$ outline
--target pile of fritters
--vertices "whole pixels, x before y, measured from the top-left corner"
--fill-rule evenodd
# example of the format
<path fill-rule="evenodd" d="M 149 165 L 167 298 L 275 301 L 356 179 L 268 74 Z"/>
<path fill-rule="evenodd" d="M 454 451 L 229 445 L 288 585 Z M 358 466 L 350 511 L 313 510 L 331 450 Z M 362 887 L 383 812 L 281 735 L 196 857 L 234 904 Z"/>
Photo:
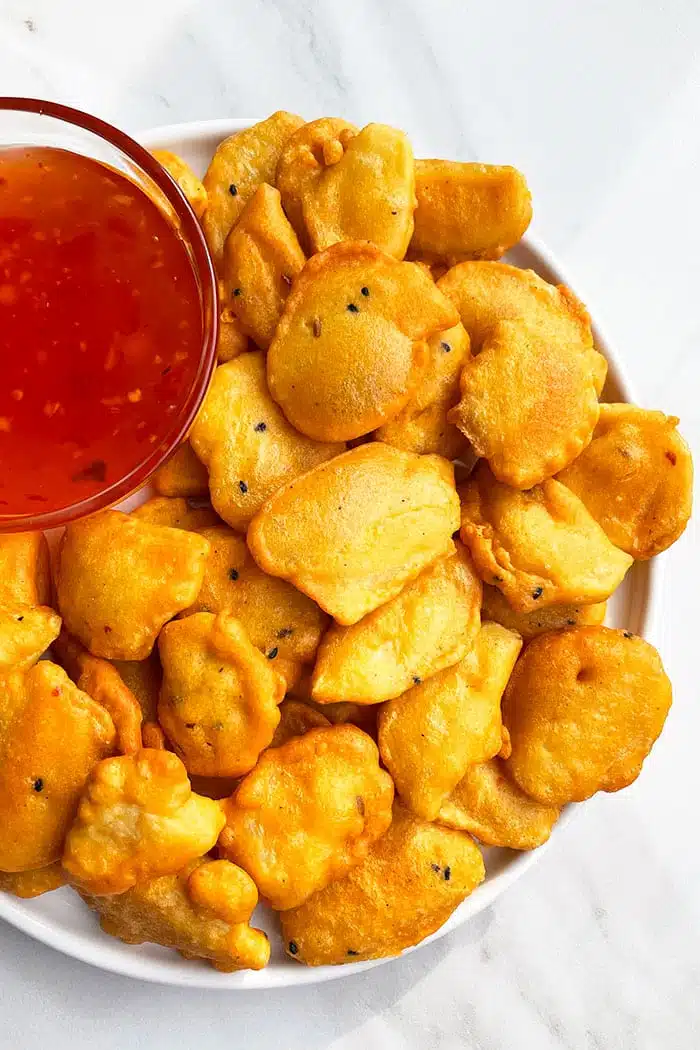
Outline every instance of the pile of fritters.
<path fill-rule="evenodd" d="M 596 348 L 586 310 L 570 290 L 498 260 L 526 231 L 532 212 L 526 181 L 515 168 L 415 159 L 404 133 L 377 123 L 360 130 L 342 119 L 304 120 L 280 111 L 220 144 L 202 181 L 174 154 L 158 154 L 200 218 L 220 279 L 219 367 L 188 440 L 154 478 L 156 495 L 130 514 L 109 510 L 67 527 L 55 555 L 52 583 L 46 541 L 42 535 L 0 536 L 0 886 L 26 898 L 69 884 L 99 915 L 104 930 L 128 943 L 155 942 L 226 971 L 264 968 L 271 954 L 267 936 L 249 923 L 259 897 L 279 913 L 288 957 L 310 965 L 347 963 L 397 954 L 437 930 L 486 875 L 479 843 L 523 850 L 545 843 L 564 805 L 631 784 L 662 728 L 671 703 L 671 687 L 655 649 L 636 635 L 602 626 L 607 602 L 635 560 L 649 559 L 679 538 L 691 513 L 692 463 L 675 418 L 624 404 L 600 404 L 607 364 Z"/>

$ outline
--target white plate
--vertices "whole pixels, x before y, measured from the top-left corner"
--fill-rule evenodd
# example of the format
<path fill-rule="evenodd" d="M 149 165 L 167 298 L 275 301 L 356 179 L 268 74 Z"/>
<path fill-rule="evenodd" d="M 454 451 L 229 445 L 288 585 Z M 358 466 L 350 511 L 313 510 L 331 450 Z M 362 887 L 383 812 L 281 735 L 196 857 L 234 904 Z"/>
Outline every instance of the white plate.
<path fill-rule="evenodd" d="M 317 983 L 357 973 L 390 960 L 379 960 L 332 967 L 308 968 L 289 959 L 283 952 L 275 915 L 268 908 L 258 907 L 253 922 L 271 935 L 272 957 L 269 966 L 262 971 L 223 975 L 204 963 L 187 962 L 176 953 L 153 945 L 129 946 L 101 932 L 95 914 L 89 911 L 72 891 L 66 888 L 26 902 L 0 892 L 0 916 L 21 930 L 75 958 L 110 971 L 153 982 L 192 987 L 223 989 L 253 989 Z M 485 850 L 487 873 L 484 883 L 458 908 L 444 926 L 421 944 L 438 939 L 491 904 L 552 845 L 577 808 L 569 805 L 556 826 L 548 844 L 529 854 L 494 848 Z M 660 590 L 660 562 L 636 562 L 609 605 L 607 622 L 645 636 L 653 635 Z M 164 127 L 142 133 L 137 138 L 150 148 L 168 148 L 183 156 L 199 173 L 204 170 L 217 144 L 228 134 L 246 127 L 254 121 L 241 119 L 195 122 Z M 583 291 L 544 247 L 528 235 L 507 257 L 521 267 L 531 267 L 549 282 L 569 284 L 590 308 Z M 632 393 L 616 354 L 597 323 L 593 323 L 596 345 L 605 354 L 610 366 L 604 399 L 633 401 Z"/>

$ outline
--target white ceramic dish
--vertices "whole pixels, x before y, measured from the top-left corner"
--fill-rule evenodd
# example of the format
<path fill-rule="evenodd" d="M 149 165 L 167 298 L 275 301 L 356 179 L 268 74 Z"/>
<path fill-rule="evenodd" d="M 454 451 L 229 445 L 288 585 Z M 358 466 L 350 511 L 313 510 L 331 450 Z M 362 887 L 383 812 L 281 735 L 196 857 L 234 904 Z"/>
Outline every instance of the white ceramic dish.
<path fill-rule="evenodd" d="M 257 989 L 316 983 L 354 974 L 391 960 L 380 960 L 333 967 L 308 968 L 294 962 L 283 953 L 274 913 L 260 906 L 253 921 L 271 935 L 272 957 L 269 966 L 262 971 L 223 975 L 207 965 L 184 960 L 176 953 L 153 945 L 129 946 L 101 932 L 96 918 L 68 888 L 29 901 L 22 901 L 0 892 L 0 917 L 33 937 L 76 958 L 106 970 L 153 982 L 192 987 L 222 989 Z M 485 881 L 455 912 L 447 923 L 423 944 L 445 935 L 494 902 L 513 882 L 538 860 L 545 848 L 556 848 L 556 839 L 577 809 L 571 805 L 564 813 L 546 846 L 527 854 L 493 848 L 485 850 L 487 876 Z M 649 637 L 653 635 L 661 582 L 661 564 L 657 561 L 635 564 L 609 605 L 607 622 Z M 168 148 L 185 157 L 199 173 L 205 169 L 215 147 L 224 137 L 253 123 L 250 119 L 195 122 L 164 127 L 141 133 L 137 138 L 150 148 Z M 532 268 L 548 281 L 570 285 L 590 307 L 584 292 L 542 245 L 529 235 L 507 258 L 517 265 Z M 631 390 L 616 353 L 603 335 L 599 323 L 594 323 L 595 343 L 608 359 L 610 369 L 604 399 L 633 401 Z"/>

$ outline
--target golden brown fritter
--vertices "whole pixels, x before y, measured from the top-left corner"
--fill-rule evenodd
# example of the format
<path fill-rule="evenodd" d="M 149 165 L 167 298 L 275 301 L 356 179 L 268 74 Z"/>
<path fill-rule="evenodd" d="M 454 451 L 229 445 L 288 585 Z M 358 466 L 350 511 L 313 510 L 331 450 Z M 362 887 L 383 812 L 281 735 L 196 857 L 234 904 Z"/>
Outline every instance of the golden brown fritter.
<path fill-rule="evenodd" d="M 153 476 L 152 483 L 157 494 L 165 497 L 208 498 L 208 475 L 206 469 L 196 456 L 189 442 L 184 442 L 175 453 Z"/>
<path fill-rule="evenodd" d="M 153 155 L 166 170 L 178 186 L 191 206 L 197 218 L 201 219 L 207 207 L 207 193 L 202 182 L 190 167 L 180 156 L 169 150 L 153 150 Z"/>
<path fill-rule="evenodd" d="M 484 584 L 483 588 L 482 611 L 482 619 L 496 622 L 520 634 L 525 643 L 540 634 L 569 626 L 602 624 L 605 618 L 607 603 L 603 602 L 589 605 L 575 605 L 567 604 L 539 607 L 528 613 L 517 612 L 511 608 L 507 600 L 497 587 Z"/>
<path fill-rule="evenodd" d="M 0 607 L 11 607 L 16 605 L 39 606 L 47 606 L 51 604 L 51 582 L 48 544 L 42 532 L 0 534 Z"/>
<path fill-rule="evenodd" d="M 50 608 L 43 606 L 35 607 L 20 605 L 9 607 L 0 607 L 0 677 L 11 671 L 23 671 L 34 665 L 59 634 L 61 626 L 61 617 Z"/>
<path fill-rule="evenodd" d="M 130 514 L 139 520 L 151 524 L 195 532 L 219 524 L 221 520 L 210 506 L 192 506 L 187 499 L 179 497 L 172 498 L 163 496 L 155 496 L 133 510 Z"/>

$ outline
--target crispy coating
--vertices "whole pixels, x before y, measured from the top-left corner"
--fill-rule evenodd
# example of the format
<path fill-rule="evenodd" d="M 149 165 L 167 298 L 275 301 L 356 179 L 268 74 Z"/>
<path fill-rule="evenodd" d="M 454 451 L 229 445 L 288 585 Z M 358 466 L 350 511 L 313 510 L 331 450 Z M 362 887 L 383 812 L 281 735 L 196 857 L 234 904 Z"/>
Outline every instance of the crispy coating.
<path fill-rule="evenodd" d="M 12 673 L 0 680 L 0 820 L 2 827 L 0 838 L 0 871 L 19 872 L 47 866 L 60 858 L 64 838 L 72 820 L 86 779 L 95 765 L 114 750 L 115 729 L 108 713 L 73 684 L 62 669 L 49 661 L 42 661 L 25 673 Z"/>
<path fill-rule="evenodd" d="M 315 441 L 297 432 L 288 422 L 268 391 L 264 355 L 256 350 L 217 368 L 204 403 L 191 432 L 191 441 L 196 453 L 209 469 L 212 504 L 221 517 L 233 527 L 244 532 L 256 512 L 281 486 L 308 470 L 344 451 L 344 445 Z"/>
<path fill-rule="evenodd" d="M 474 643 L 480 627 L 481 582 L 475 572 L 468 552 L 460 543 L 452 553 L 434 563 L 404 587 L 399 594 L 352 626 L 332 625 L 320 645 L 312 680 L 311 697 L 318 702 L 344 701 L 361 704 L 374 704 L 397 697 L 419 681 L 424 680 L 461 660 Z"/>
<path fill-rule="evenodd" d="M 572 628 L 539 636 L 528 645 L 515 669 L 504 696 L 502 717 L 510 732 L 512 752 L 505 766 L 509 774 L 524 792 L 543 803 L 559 806 L 569 802 L 585 800 L 599 790 L 614 792 L 631 784 L 641 772 L 642 764 L 663 727 L 672 699 L 671 686 L 656 650 L 650 644 L 628 632 L 599 626 Z"/>
<path fill-rule="evenodd" d="M 470 766 L 462 779 L 442 805 L 437 819 L 441 824 L 471 833 L 483 844 L 521 850 L 534 849 L 547 841 L 559 816 L 559 809 L 555 806 L 546 805 L 529 797 L 507 776 L 504 764 L 498 757 L 487 762 Z"/>
<path fill-rule="evenodd" d="M 415 161 L 417 207 L 415 215 L 415 228 L 409 251 L 423 259 L 450 265 L 469 259 L 498 259 L 519 241 L 529 225 L 532 215 L 531 196 L 524 176 L 514 167 L 431 159 Z"/>
<path fill-rule="evenodd" d="M 227 824 L 218 844 L 223 855 L 243 867 L 254 879 L 262 896 L 278 911 L 295 907 L 364 859 L 371 845 L 390 825 L 393 788 L 390 776 L 379 767 L 379 754 L 373 740 L 352 725 L 316 728 L 266 752 L 224 806 Z"/>
<path fill-rule="evenodd" d="M 48 544 L 43 532 L 31 532 L 0 535 L 0 607 L 11 607 L 16 605 L 43 606 L 49 605 L 51 600 L 51 581 Z"/>
<path fill-rule="evenodd" d="M 559 629 L 569 626 L 602 624 L 605 618 L 607 603 L 603 602 L 589 605 L 573 605 L 567 604 L 539 607 L 528 613 L 515 612 L 511 607 L 499 588 L 483 584 L 482 619 L 494 621 L 521 635 L 525 642 L 545 632 Z"/>
<path fill-rule="evenodd" d="M 163 624 L 195 601 L 201 587 L 209 545 L 202 537 L 186 531 L 151 524 L 117 511 L 106 511 L 68 526 L 62 539 L 58 558 L 57 587 L 58 605 L 67 630 L 95 655 L 114 660 L 140 660 L 149 656 Z"/>
<path fill-rule="evenodd" d="M 594 349 L 551 338 L 518 322 L 497 323 L 484 340 L 480 354 L 465 361 L 460 381 L 461 401 L 447 416 L 468 439 L 477 455 L 487 459 L 495 478 L 516 488 L 527 489 L 553 475 L 574 460 L 590 441 L 599 415 L 597 391 L 597 360 L 600 356 Z"/>
<path fill-rule="evenodd" d="M 411 145 L 405 133 L 386 125 L 373 123 L 358 131 L 354 126 L 336 118 L 322 118 L 303 126 L 292 135 L 281 154 L 277 171 L 277 185 L 281 193 L 284 207 L 309 253 L 314 254 L 342 241 L 370 241 L 397 259 L 403 259 L 413 232 L 413 214 L 416 206 L 414 161 Z"/>
<path fill-rule="evenodd" d="M 248 925 L 257 901 L 257 890 L 249 875 L 228 861 L 201 859 L 188 865 L 180 872 L 141 882 L 124 893 L 108 896 L 81 895 L 88 905 L 100 915 L 100 924 L 105 932 L 129 944 L 154 943 L 177 950 L 188 959 L 207 959 L 220 972 L 232 972 L 243 969 L 261 970 L 269 962 L 270 948 L 266 933 Z"/>
<path fill-rule="evenodd" d="M 20 671 L 25 670 L 34 665 L 60 632 L 62 618 L 50 608 L 42 606 L 36 607 L 15 605 L 10 608 L 0 606 L 0 677 L 11 670 Z"/>
<path fill-rule="evenodd" d="M 201 531 L 212 547 L 206 565 L 203 584 L 197 601 L 188 612 L 206 611 L 215 613 L 229 611 L 240 620 L 253 644 L 267 655 L 276 652 L 272 659 L 306 663 L 313 662 L 322 635 L 328 623 L 328 617 L 317 604 L 289 583 L 262 571 L 251 556 L 244 538 L 224 525 Z"/>
<path fill-rule="evenodd" d="M 280 747 L 294 737 L 302 736 L 311 729 L 323 726 L 330 726 L 331 722 L 315 707 L 294 699 L 286 699 L 279 707 L 280 721 L 275 731 L 270 747 Z"/>
<path fill-rule="evenodd" d="M 480 630 L 474 647 L 462 661 L 386 704 L 379 712 L 379 745 L 382 759 L 392 776 L 401 799 L 414 812 L 429 821 L 436 818 L 442 804 L 466 773 L 469 765 L 485 761 L 499 753 L 502 745 L 501 697 L 522 646 L 520 637 L 497 624 L 485 623 Z"/>
<path fill-rule="evenodd" d="M 203 228 L 215 265 L 220 268 L 225 240 L 233 226 L 237 223 L 246 204 L 261 183 L 274 183 L 276 170 L 281 151 L 289 138 L 304 122 L 299 116 L 283 111 L 277 111 L 265 120 L 230 136 L 220 143 L 215 152 L 203 180 L 208 198 L 208 206 L 203 218 Z"/>
<path fill-rule="evenodd" d="M 305 257 L 292 226 L 282 210 L 279 191 L 270 185 L 262 184 L 247 203 L 238 222 L 226 239 L 223 257 L 224 296 L 229 308 L 238 321 L 242 331 L 262 349 L 267 349 L 272 339 L 293 280 L 304 266 Z"/>
<path fill-rule="evenodd" d="M 436 559 L 452 551 L 452 535 L 458 526 L 459 502 L 454 486 L 452 465 L 437 456 L 420 457 L 374 441 L 351 450 L 289 484 L 268 500 L 251 524 L 247 538 L 249 549 L 262 570 L 288 580 L 312 598 L 341 624 L 352 624 L 396 595 L 402 587 Z"/>
<path fill-rule="evenodd" d="M 585 307 L 567 286 L 552 286 L 531 270 L 524 270 L 501 262 L 463 262 L 451 268 L 438 282 L 438 288 L 456 304 L 461 319 L 470 336 L 472 352 L 478 354 L 487 336 L 499 321 L 517 321 L 538 332 L 545 341 L 591 349 L 593 341 L 589 315 Z M 607 362 L 600 353 L 592 359 L 595 369 L 597 394 L 601 393 L 607 373 Z"/>
<path fill-rule="evenodd" d="M 466 449 L 467 441 L 459 429 L 448 420 L 448 413 L 460 399 L 460 377 L 463 367 L 470 357 L 469 338 L 464 326 L 459 322 L 447 331 L 435 333 L 428 341 L 428 361 L 427 370 L 421 383 L 398 414 L 375 432 L 374 437 L 395 447 L 421 454 L 439 454 L 448 459 L 458 458 Z"/>
<path fill-rule="evenodd" d="M 605 601 L 620 584 L 632 562 L 632 558 L 614 546 L 577 496 L 558 481 L 550 479 L 526 492 L 518 491 L 497 481 L 483 461 L 460 492 L 462 500 L 461 540 L 470 548 L 477 571 L 484 582 L 498 586 L 515 612 L 528 613 L 550 604 L 585 605 Z"/>
<path fill-rule="evenodd" d="M 192 506 L 185 497 L 177 497 L 155 496 L 136 508 L 131 512 L 132 516 L 150 524 L 180 529 L 193 532 L 202 530 L 220 523 L 220 519 L 210 506 Z"/>
<path fill-rule="evenodd" d="M 645 560 L 666 549 L 679 538 L 686 526 L 692 509 L 693 468 L 690 450 L 676 428 L 679 420 L 657 411 L 650 411 L 626 404 L 606 404 L 601 406 L 600 418 L 590 446 L 557 478 L 579 497 L 613 543 L 636 559 Z"/>
<path fill-rule="evenodd" d="M 157 721 L 157 707 L 162 679 L 162 671 L 157 649 L 147 659 L 140 661 L 114 661 L 113 664 L 124 683 L 136 699 L 140 706 L 144 723 Z"/>
<path fill-rule="evenodd" d="M 207 776 L 239 776 L 253 768 L 260 754 L 270 743 L 280 718 L 278 707 L 284 696 L 284 683 L 274 669 L 274 663 L 254 647 L 240 622 L 226 611 L 216 616 L 211 613 L 197 613 L 166 625 L 158 640 L 163 672 L 163 682 L 158 710 L 159 722 L 189 772 Z"/>
<path fill-rule="evenodd" d="M 444 924 L 455 909 L 484 880 L 485 870 L 480 850 L 468 835 L 418 819 L 397 803 L 389 830 L 375 843 L 365 861 L 351 870 L 347 876 L 315 894 L 302 906 L 281 914 L 282 932 L 287 954 L 297 961 L 310 965 L 332 965 L 397 955 L 432 934 Z"/>
<path fill-rule="evenodd" d="M 288 298 L 266 361 L 270 392 L 292 424 L 310 437 L 326 441 L 343 441 L 367 434 L 395 416 L 406 404 L 427 371 L 429 360 L 428 337 L 457 323 L 457 310 L 418 265 L 398 261 L 367 242 L 341 242 L 308 260 Z"/>
<path fill-rule="evenodd" d="M 229 308 L 225 308 L 220 312 L 217 342 L 217 360 L 219 364 L 233 360 L 241 354 L 251 349 L 247 335 L 243 332 L 237 319 Z"/>
<path fill-rule="evenodd" d="M 63 855 L 63 865 L 73 883 L 82 890 L 97 896 L 125 892 L 139 882 L 180 871 L 189 862 L 209 851 L 215 844 L 224 823 L 223 813 L 219 803 L 192 793 L 184 764 L 169 751 L 144 749 L 136 753 L 103 760 L 93 770 L 83 792 L 75 819 L 67 835 Z"/>
<path fill-rule="evenodd" d="M 0 871 L 0 890 L 23 899 L 31 899 L 59 888 L 65 884 L 65 875 L 60 862 L 55 862 L 45 867 L 29 871 L 7 873 Z"/>
<path fill-rule="evenodd" d="M 178 186 L 192 208 L 197 218 L 201 219 L 207 207 L 207 192 L 202 182 L 187 163 L 179 156 L 170 150 L 153 150 L 153 155 L 166 170 Z"/>
<path fill-rule="evenodd" d="M 161 467 L 156 472 L 152 480 L 153 487 L 158 495 L 168 497 L 201 498 L 208 497 L 208 475 L 205 467 L 196 456 L 189 442 L 187 441 L 182 444 L 171 458 Z"/>

